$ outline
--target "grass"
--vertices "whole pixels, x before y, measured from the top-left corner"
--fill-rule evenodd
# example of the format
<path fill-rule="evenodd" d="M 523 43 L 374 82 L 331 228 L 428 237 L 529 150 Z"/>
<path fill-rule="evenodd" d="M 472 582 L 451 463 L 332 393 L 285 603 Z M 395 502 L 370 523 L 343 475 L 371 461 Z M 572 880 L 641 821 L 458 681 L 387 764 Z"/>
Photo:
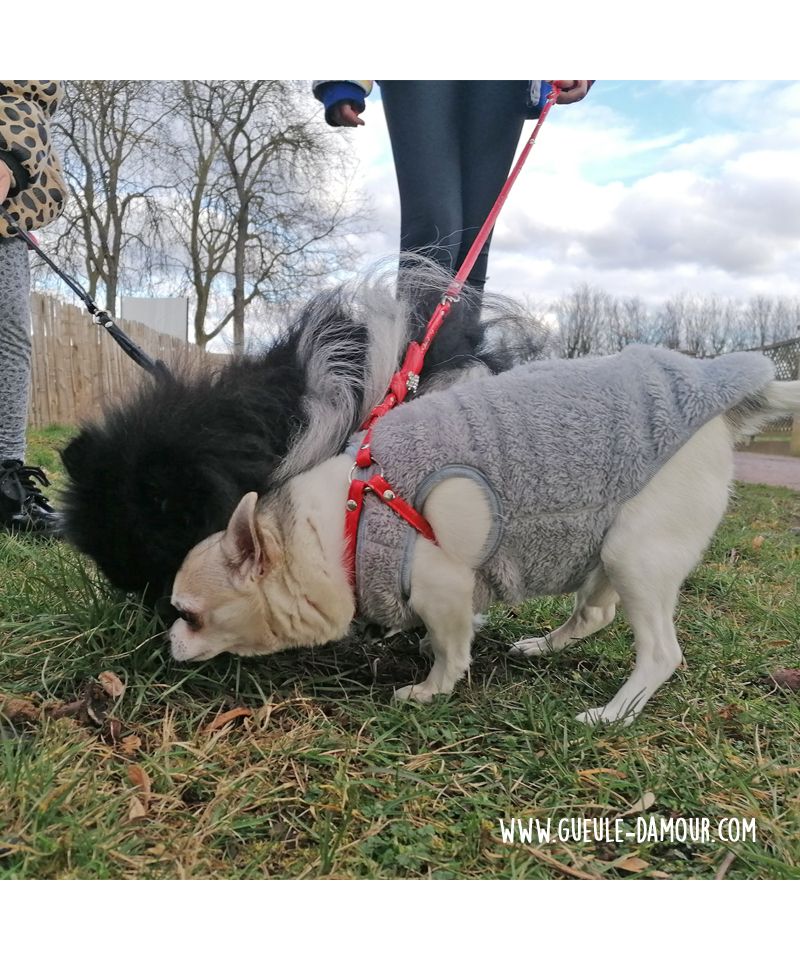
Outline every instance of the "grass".
<path fill-rule="evenodd" d="M 569 611 L 569 598 L 546 598 L 513 610 L 497 609 L 477 642 L 471 678 L 450 698 L 428 707 L 390 702 L 392 688 L 425 675 L 413 636 L 371 641 L 362 636 L 316 651 L 245 662 L 232 657 L 194 666 L 171 663 L 157 623 L 136 602 L 112 593 L 82 559 L 68 549 L 0 535 L 0 697 L 5 696 L 6 721 L 0 720 L 0 876 L 8 878 L 183 878 L 348 877 L 555 878 L 570 876 L 712 878 L 724 862 L 729 878 L 800 878 L 800 696 L 764 681 L 771 668 L 799 666 L 798 536 L 800 497 L 786 490 L 741 486 L 704 563 L 685 584 L 677 624 L 688 663 L 656 696 L 631 728 L 590 730 L 573 721 L 577 711 L 608 701 L 631 668 L 630 634 L 622 618 L 600 635 L 544 661 L 518 661 L 505 655 L 514 638 L 555 627 Z M 734 845 L 679 842 L 502 844 L 498 818 L 618 817 L 647 795 L 654 816 L 755 817 L 758 838 Z M 47 706 L 87 697 L 87 681 L 111 670 L 128 684 L 101 727 L 84 714 L 54 720 Z M 36 433 L 29 457 L 58 470 L 51 452 L 66 436 L 58 430 Z M 213 718 L 237 706 L 250 711 L 211 731 Z M 27 710 L 10 721 L 9 698 L 25 698 Z"/>

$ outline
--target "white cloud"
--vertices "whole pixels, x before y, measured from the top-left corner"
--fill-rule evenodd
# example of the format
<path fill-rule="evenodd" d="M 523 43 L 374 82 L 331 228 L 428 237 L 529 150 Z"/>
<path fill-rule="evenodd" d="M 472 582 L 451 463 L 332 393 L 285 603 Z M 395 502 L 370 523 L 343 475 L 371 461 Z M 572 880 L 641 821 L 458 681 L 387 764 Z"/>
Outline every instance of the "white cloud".
<path fill-rule="evenodd" d="M 546 125 L 499 219 L 490 256 L 489 283 L 494 290 L 549 301 L 562 295 L 577 283 L 589 281 L 620 295 L 638 295 L 653 301 L 683 291 L 745 297 L 757 292 L 796 296 L 800 274 L 800 83 L 737 82 L 696 84 L 685 87 L 687 123 L 660 131 L 652 121 L 668 89 L 676 96 L 676 83 L 634 90 L 630 115 L 624 116 L 605 104 L 591 105 L 593 101 L 556 111 Z M 346 133 L 359 157 L 359 175 L 375 209 L 374 230 L 358 240 L 362 266 L 397 250 L 399 230 L 399 202 L 383 111 L 372 102 L 365 113 L 366 126 Z M 647 125 L 640 124 L 637 117 L 647 110 Z"/>

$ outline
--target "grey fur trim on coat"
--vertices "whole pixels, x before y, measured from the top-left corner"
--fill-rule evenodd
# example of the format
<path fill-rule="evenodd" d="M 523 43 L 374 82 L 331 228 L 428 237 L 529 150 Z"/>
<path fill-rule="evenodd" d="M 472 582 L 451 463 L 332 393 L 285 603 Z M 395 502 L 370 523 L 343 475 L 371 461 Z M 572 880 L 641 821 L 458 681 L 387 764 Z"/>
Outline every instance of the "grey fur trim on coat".
<path fill-rule="evenodd" d="M 668 350 L 635 345 L 611 357 L 533 362 L 494 377 L 462 384 L 408 403 L 386 415 L 373 429 L 372 451 L 393 488 L 419 510 L 436 483 L 450 476 L 469 475 L 482 485 L 493 507 L 494 522 L 477 575 L 476 610 L 495 598 L 514 604 L 529 596 L 564 593 L 576 589 L 597 563 L 602 542 L 622 504 L 635 495 L 700 427 L 759 391 L 775 377 L 772 362 L 757 353 L 732 354 L 712 360 L 696 360 Z M 360 520 L 356 558 L 359 615 L 391 628 L 410 626 L 415 619 L 408 603 L 411 551 L 416 533 L 384 504 L 368 493 Z"/>

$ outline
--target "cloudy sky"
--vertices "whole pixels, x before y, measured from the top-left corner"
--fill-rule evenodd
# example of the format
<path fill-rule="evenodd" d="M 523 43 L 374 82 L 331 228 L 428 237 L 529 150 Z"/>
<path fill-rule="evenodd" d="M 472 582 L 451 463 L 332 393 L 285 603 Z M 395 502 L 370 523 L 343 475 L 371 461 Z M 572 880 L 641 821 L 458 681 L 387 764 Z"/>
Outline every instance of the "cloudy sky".
<path fill-rule="evenodd" d="M 638 295 L 652 302 L 682 291 L 744 297 L 757 293 L 800 296 L 800 82 L 677 82 L 598 81 L 584 102 L 553 109 L 501 215 L 490 257 L 489 285 L 497 291 L 545 302 L 561 295 L 580 282 L 594 283 L 617 295 Z M 358 240 L 362 266 L 395 251 L 399 229 L 399 206 L 388 139 L 378 91 L 369 97 L 364 127 L 345 132 L 358 156 L 357 184 L 369 195 L 375 212 L 374 231 Z"/>

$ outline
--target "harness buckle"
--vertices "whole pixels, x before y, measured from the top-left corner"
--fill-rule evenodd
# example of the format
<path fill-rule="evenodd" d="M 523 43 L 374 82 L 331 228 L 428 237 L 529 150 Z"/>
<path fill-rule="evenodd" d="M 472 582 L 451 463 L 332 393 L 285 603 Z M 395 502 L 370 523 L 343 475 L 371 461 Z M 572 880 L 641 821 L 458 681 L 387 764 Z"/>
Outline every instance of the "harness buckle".
<path fill-rule="evenodd" d="M 359 467 L 357 462 L 354 460 L 350 470 L 348 479 L 351 483 L 354 478 L 355 471 L 358 469 L 368 469 Z M 384 477 L 384 472 L 379 462 L 373 459 L 372 462 L 378 469 L 378 473 L 371 475 L 376 476 Z"/>

